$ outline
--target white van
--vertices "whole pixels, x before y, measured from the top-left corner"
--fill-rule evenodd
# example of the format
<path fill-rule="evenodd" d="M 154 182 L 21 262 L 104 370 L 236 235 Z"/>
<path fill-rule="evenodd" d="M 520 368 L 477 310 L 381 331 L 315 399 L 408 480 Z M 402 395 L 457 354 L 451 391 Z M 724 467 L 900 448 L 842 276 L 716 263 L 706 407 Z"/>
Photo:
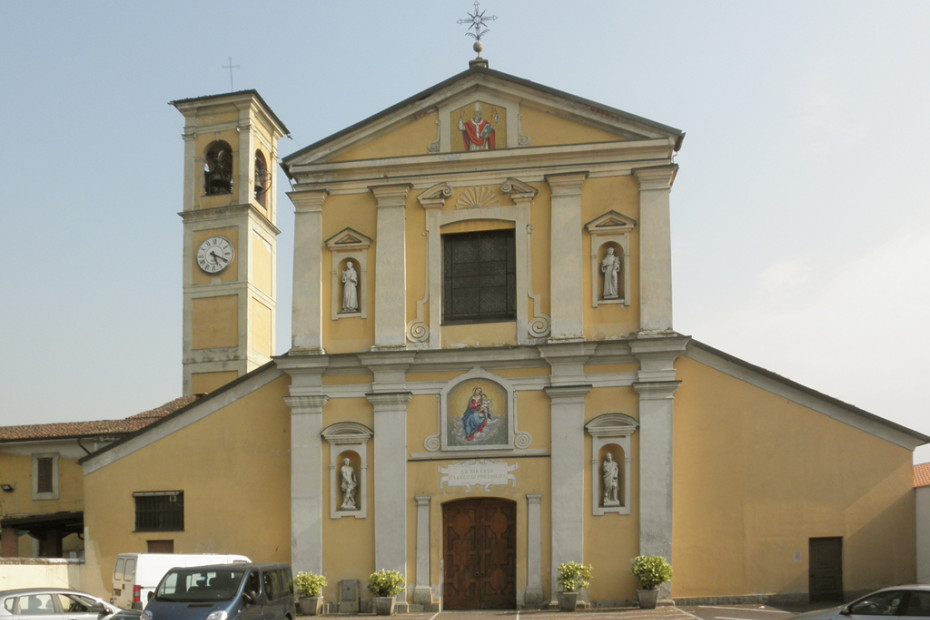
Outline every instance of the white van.
<path fill-rule="evenodd" d="M 114 568 L 111 603 L 123 609 L 143 609 L 163 576 L 172 568 L 179 567 L 204 566 L 214 564 L 251 563 L 247 556 L 224 554 L 171 554 L 125 553 L 118 554 Z"/>

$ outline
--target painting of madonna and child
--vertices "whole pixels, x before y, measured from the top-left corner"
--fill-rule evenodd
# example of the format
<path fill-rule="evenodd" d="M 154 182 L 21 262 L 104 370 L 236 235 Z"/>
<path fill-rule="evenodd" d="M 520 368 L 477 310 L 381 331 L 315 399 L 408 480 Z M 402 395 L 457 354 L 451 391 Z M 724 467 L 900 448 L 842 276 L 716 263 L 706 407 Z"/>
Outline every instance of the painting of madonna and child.
<path fill-rule="evenodd" d="M 447 396 L 446 446 L 455 448 L 480 447 L 509 447 L 509 431 L 508 398 L 507 391 L 500 385 L 488 379 L 474 379 L 463 382 L 451 390 Z"/>

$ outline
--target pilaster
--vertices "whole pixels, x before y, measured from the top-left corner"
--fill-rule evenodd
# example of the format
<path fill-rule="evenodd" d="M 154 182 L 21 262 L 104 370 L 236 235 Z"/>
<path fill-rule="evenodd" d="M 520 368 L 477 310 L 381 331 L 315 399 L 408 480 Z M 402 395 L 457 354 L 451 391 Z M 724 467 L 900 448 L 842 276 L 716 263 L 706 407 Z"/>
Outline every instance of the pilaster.
<path fill-rule="evenodd" d="M 292 192 L 288 195 L 295 207 L 295 218 L 292 308 L 292 348 L 323 352 L 322 333 L 322 251 L 323 245 L 322 232 L 323 226 L 322 207 L 329 193 L 324 190 L 314 191 Z"/>
<path fill-rule="evenodd" d="M 646 332 L 660 332 L 672 329 L 672 305 L 670 216 L 669 193 L 678 169 L 676 164 L 637 169 L 632 172 L 640 185 L 640 330 Z"/>
<path fill-rule="evenodd" d="M 377 201 L 376 267 L 375 302 L 375 349 L 393 349 L 406 347 L 406 317 L 405 216 L 406 198 L 411 186 L 407 184 L 375 186 L 369 188 Z"/>
<path fill-rule="evenodd" d="M 430 542 L 429 537 L 431 496 L 415 496 L 417 507 L 416 585 L 413 596 L 414 603 L 422 606 L 426 609 L 431 609 L 433 605 L 430 583 Z"/>
<path fill-rule="evenodd" d="M 374 488 L 375 566 L 399 571 L 406 576 L 406 454 L 406 405 L 413 394 L 406 392 L 373 393 L 366 395 L 374 410 Z"/>
<path fill-rule="evenodd" d="M 322 410 L 328 399 L 327 395 L 311 396 L 287 396 L 285 400 L 291 410 L 291 561 L 295 572 L 304 571 L 322 572 L 322 521 L 323 517 L 322 468 Z"/>
<path fill-rule="evenodd" d="M 581 209 L 582 189 L 587 173 L 582 172 L 546 176 L 546 180 L 551 190 L 551 237 L 550 260 L 550 340 L 583 339 L 583 290 L 582 213 Z"/>
<path fill-rule="evenodd" d="M 583 561 L 584 499 L 584 400 L 592 386 L 588 384 L 545 388 L 551 400 L 551 522 L 552 535 L 551 546 L 553 568 L 550 585 L 551 598 L 557 591 L 556 583 L 557 573 L 555 567 L 566 561 Z"/>
<path fill-rule="evenodd" d="M 541 532 L 541 504 L 542 494 L 526 494 L 527 506 L 527 583 L 524 598 L 524 604 L 526 608 L 531 609 L 541 608 L 543 601 L 542 567 L 541 562 L 542 539 Z"/>

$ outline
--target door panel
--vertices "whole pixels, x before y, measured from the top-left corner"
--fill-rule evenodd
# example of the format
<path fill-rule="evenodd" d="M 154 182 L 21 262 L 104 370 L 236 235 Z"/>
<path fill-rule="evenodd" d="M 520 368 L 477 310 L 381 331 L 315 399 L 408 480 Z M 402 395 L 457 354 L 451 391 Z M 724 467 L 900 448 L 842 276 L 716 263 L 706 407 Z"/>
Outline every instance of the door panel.
<path fill-rule="evenodd" d="M 843 598 L 842 565 L 842 538 L 837 537 L 829 538 L 813 538 L 809 540 L 809 596 L 811 602 L 824 601 L 842 602 Z"/>
<path fill-rule="evenodd" d="M 506 500 L 488 498 L 464 500 L 447 503 L 443 507 L 444 541 L 444 608 L 449 609 L 514 609 L 516 603 L 515 594 L 516 590 L 515 503 Z"/>

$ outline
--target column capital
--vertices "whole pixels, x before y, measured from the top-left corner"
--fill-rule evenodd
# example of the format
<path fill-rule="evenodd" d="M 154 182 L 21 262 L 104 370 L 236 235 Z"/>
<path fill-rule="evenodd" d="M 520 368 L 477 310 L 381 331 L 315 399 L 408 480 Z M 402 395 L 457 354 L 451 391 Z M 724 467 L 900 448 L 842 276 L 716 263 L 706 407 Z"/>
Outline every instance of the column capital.
<path fill-rule="evenodd" d="M 324 395 L 302 395 L 300 396 L 285 396 L 284 401 L 291 409 L 292 414 L 305 414 L 322 413 L 322 409 L 328 401 L 329 397 Z"/>
<path fill-rule="evenodd" d="M 390 185 L 382 185 L 370 186 L 369 189 L 376 198 L 378 208 L 391 207 L 400 207 L 405 206 L 406 198 L 409 191 L 412 186 L 411 184 L 392 184 Z"/>
<path fill-rule="evenodd" d="M 295 213 L 306 213 L 321 212 L 323 205 L 329 194 L 328 190 L 311 190 L 309 191 L 298 191 L 288 192 L 287 195 L 295 207 Z"/>
<path fill-rule="evenodd" d="M 579 384 L 577 385 L 569 385 L 551 386 L 544 388 L 545 393 L 554 401 L 556 400 L 563 401 L 583 400 L 585 396 L 589 393 L 593 386 L 590 384 Z"/>
<path fill-rule="evenodd" d="M 581 193 L 582 186 L 587 177 L 588 172 L 578 172 L 576 173 L 567 173 L 550 175 L 546 175 L 545 178 L 551 189 L 552 197 L 577 195 Z"/>
<path fill-rule="evenodd" d="M 427 495 L 418 495 L 414 497 L 418 506 L 428 506 L 431 501 L 431 496 Z"/>
<path fill-rule="evenodd" d="M 412 392 L 391 392 L 387 393 L 370 393 L 366 394 L 366 398 L 375 408 L 376 412 L 380 409 L 385 409 L 392 410 L 400 408 L 405 408 L 406 404 L 412 397 Z"/>
<path fill-rule="evenodd" d="M 541 503 L 542 497 L 542 493 L 528 493 L 526 495 L 527 503 L 531 505 L 537 505 Z"/>
<path fill-rule="evenodd" d="M 654 381 L 652 382 L 634 382 L 632 386 L 640 396 L 640 401 L 651 400 L 661 400 L 672 399 L 674 393 L 682 381 Z"/>
<path fill-rule="evenodd" d="M 666 190 L 671 187 L 677 174 L 678 168 L 678 164 L 669 164 L 660 166 L 637 168 L 632 171 L 640 186 L 640 190 Z"/>

